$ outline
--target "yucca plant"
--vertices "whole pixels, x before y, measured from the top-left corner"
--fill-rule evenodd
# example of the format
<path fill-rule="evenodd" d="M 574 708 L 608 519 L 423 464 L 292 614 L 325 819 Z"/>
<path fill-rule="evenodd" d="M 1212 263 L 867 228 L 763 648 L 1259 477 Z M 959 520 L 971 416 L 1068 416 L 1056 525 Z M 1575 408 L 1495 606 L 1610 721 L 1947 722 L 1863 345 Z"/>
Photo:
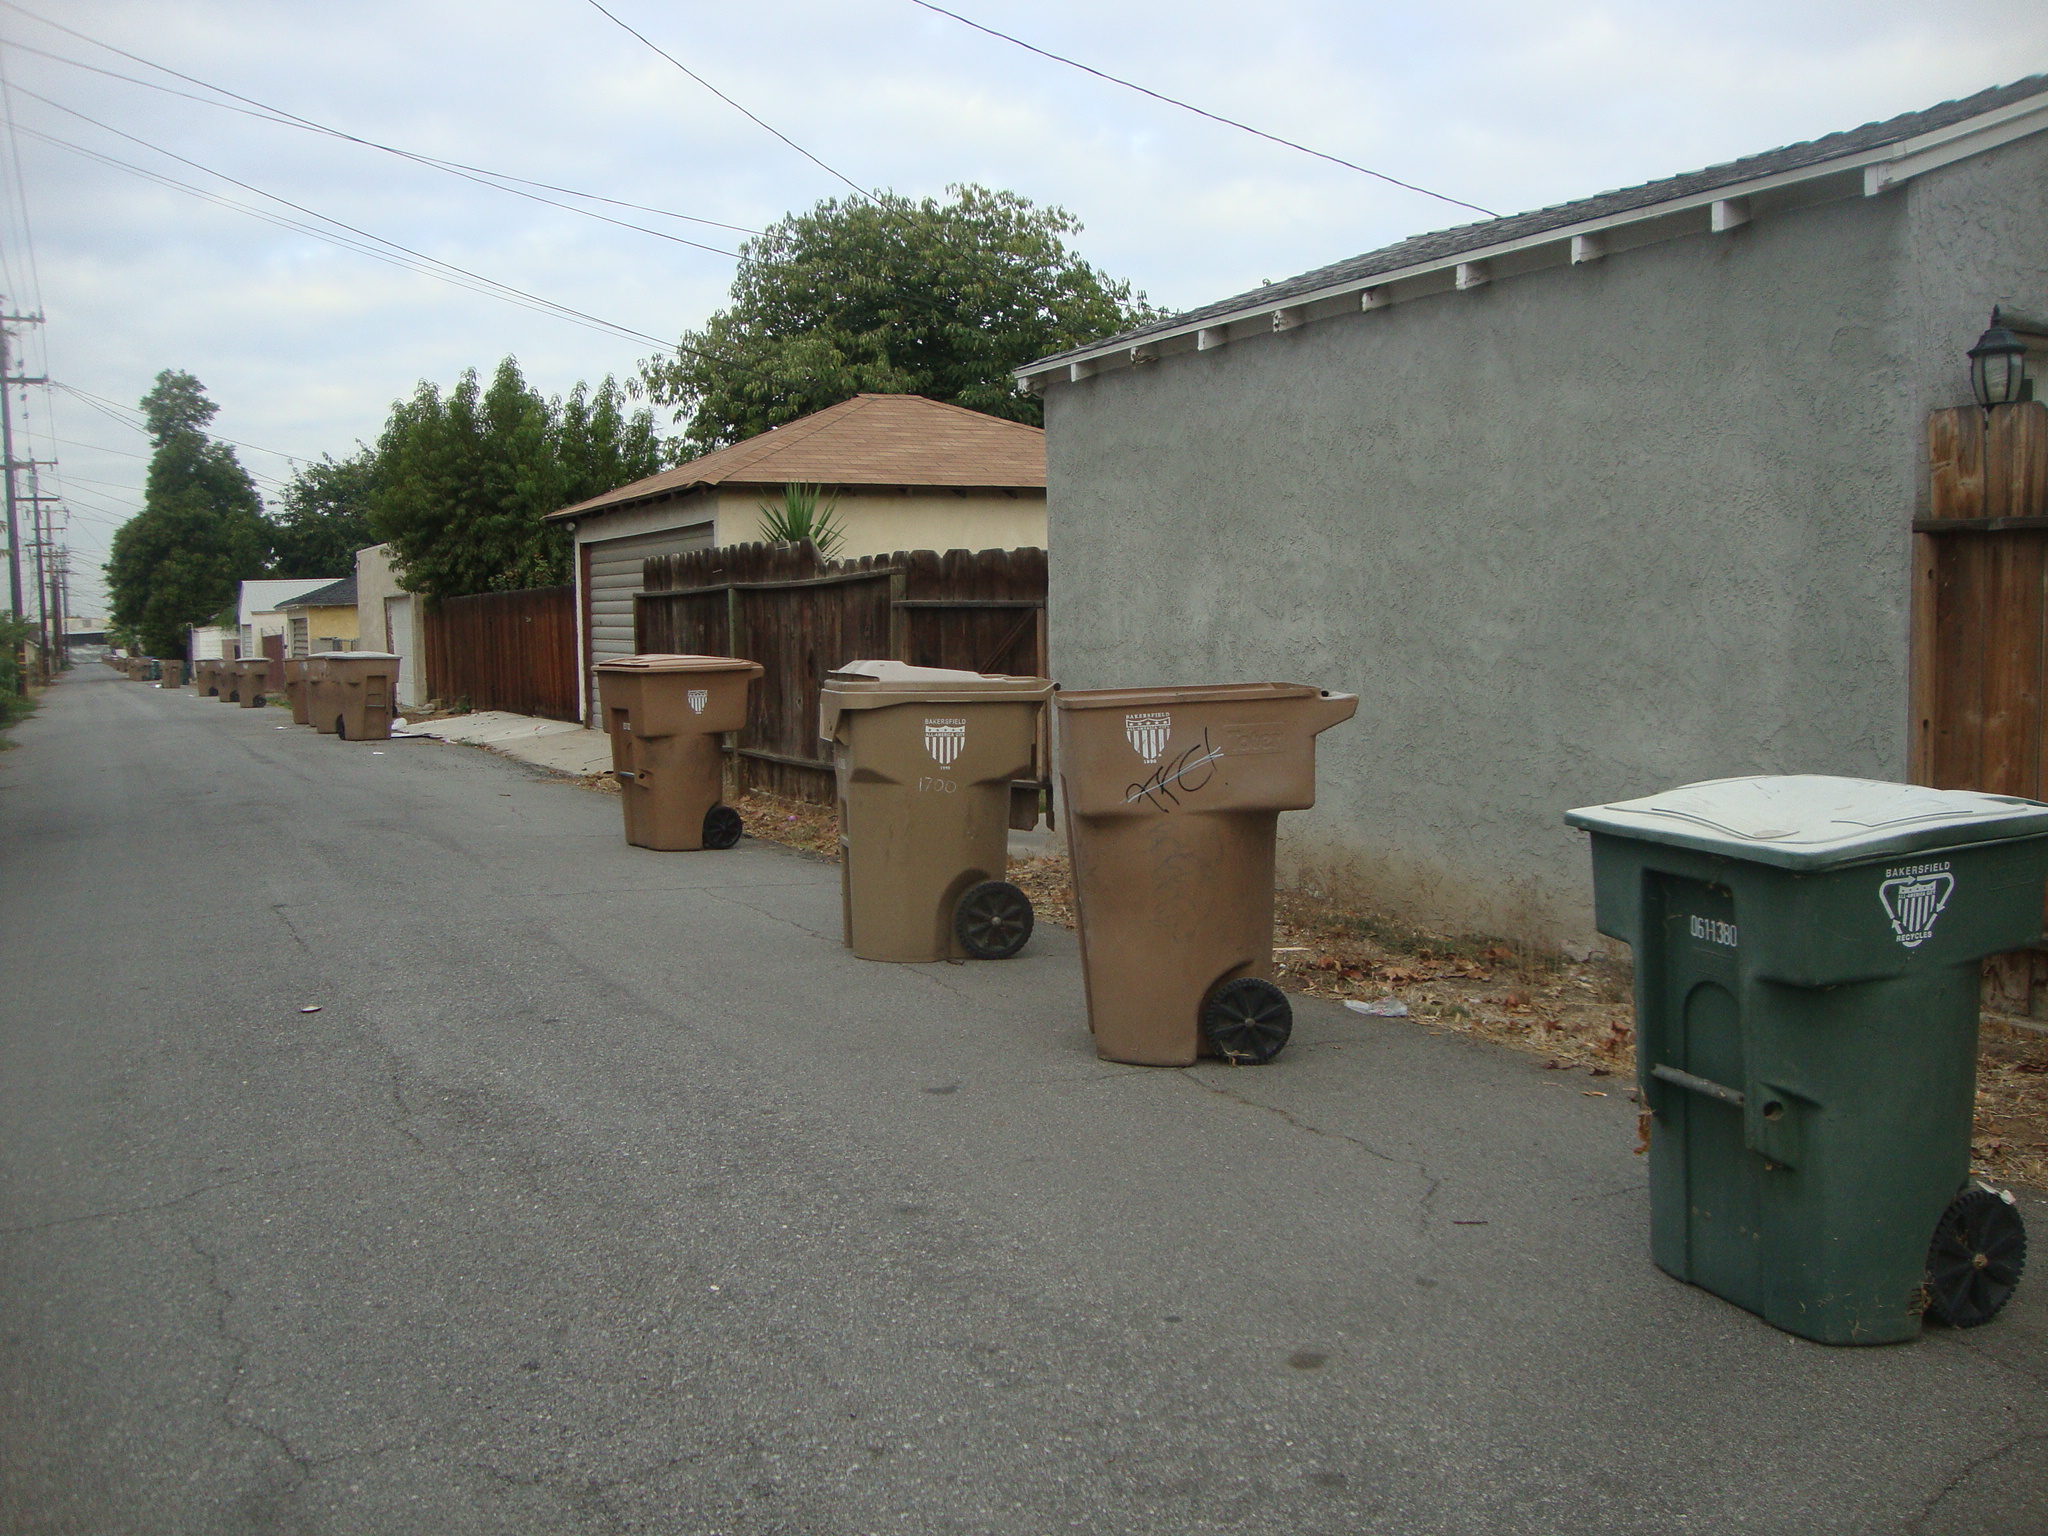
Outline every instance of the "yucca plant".
<path fill-rule="evenodd" d="M 820 502 L 822 486 L 791 483 L 784 486 L 781 502 L 762 503 L 759 509 L 763 536 L 769 542 L 798 542 L 807 538 L 828 558 L 835 556 L 844 541 L 845 531 L 836 516 L 836 501 Z"/>

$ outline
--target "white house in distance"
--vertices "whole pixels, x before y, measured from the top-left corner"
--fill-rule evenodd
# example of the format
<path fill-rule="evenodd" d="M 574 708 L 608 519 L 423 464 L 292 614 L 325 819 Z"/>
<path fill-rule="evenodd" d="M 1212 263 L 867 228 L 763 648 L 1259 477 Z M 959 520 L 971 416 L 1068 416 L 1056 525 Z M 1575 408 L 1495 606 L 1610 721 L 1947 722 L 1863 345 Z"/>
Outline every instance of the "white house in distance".
<path fill-rule="evenodd" d="M 1041 548 L 1046 539 L 1045 454 L 1043 430 L 914 395 L 863 394 L 744 441 L 553 513 L 549 519 L 573 532 L 579 666 L 590 714 L 595 663 L 633 650 L 633 597 L 641 588 L 644 563 L 649 557 L 762 540 L 761 508 L 791 484 L 820 486 L 846 536 L 837 557 L 850 558 L 912 550 Z"/>

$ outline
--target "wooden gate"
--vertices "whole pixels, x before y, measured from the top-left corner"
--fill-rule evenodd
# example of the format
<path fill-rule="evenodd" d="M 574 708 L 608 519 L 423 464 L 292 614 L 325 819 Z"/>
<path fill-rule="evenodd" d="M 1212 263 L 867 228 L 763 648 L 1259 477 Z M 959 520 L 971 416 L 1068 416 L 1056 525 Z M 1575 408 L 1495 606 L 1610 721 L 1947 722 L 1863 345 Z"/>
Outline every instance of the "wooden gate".
<path fill-rule="evenodd" d="M 1929 421 L 1930 515 L 1914 522 L 1912 777 L 1931 786 L 2048 799 L 2048 763 L 2044 763 L 2044 696 L 2048 696 L 2048 404 L 2027 402 L 1984 410 L 1972 407 L 1934 412 Z M 1988 966 L 1989 1002 L 2007 1012 L 2032 1013 L 2048 998 L 2048 950 L 1998 958 Z"/>
<path fill-rule="evenodd" d="M 573 587 L 563 586 L 449 598 L 425 610 L 421 634 L 426 692 L 431 699 L 450 703 L 465 700 L 476 710 L 499 710 L 566 721 L 578 720 Z"/>
<path fill-rule="evenodd" d="M 753 697 L 752 722 L 734 744 L 738 786 L 826 804 L 836 799 L 835 775 L 816 738 L 822 675 L 856 659 L 895 659 L 917 665 L 1036 676 L 1046 675 L 1046 562 L 1044 550 L 916 551 L 828 563 L 808 541 L 795 545 L 740 545 L 648 559 L 635 617 L 635 646 L 638 651 L 730 655 L 760 661 L 766 670 Z M 1049 807 L 1047 727 L 1042 727 L 1034 779 L 1013 788 L 1012 825 L 1029 829 Z"/>

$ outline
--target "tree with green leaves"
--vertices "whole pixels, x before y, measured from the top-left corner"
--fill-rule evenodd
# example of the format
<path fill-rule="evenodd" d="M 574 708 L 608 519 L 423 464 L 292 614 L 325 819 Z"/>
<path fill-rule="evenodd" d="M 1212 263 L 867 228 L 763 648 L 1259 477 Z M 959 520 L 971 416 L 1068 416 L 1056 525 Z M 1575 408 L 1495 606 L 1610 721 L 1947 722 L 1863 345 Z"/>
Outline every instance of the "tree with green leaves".
<path fill-rule="evenodd" d="M 550 400 L 528 385 L 513 357 L 501 361 L 487 389 L 472 368 L 446 393 L 424 380 L 410 399 L 396 403 L 376 448 L 376 477 L 369 508 L 372 533 L 393 546 L 394 563 L 405 587 L 434 599 L 555 584 L 568 580 L 568 535 L 544 522 L 547 512 L 659 471 L 669 459 L 648 409 L 632 410 L 616 381 L 608 376 L 593 394 L 580 382 L 567 398 Z"/>
<path fill-rule="evenodd" d="M 1042 403 L 1015 384 L 1011 371 L 1035 358 L 1098 340 L 1162 315 L 1126 282 L 1113 280 L 1075 255 L 1065 242 L 1082 228 L 1065 209 L 1038 206 L 1016 194 L 969 185 L 949 187 L 947 202 L 884 193 L 876 200 L 826 200 L 808 213 L 786 217 L 744 244 L 728 307 L 683 336 L 676 356 L 642 361 L 640 382 L 656 403 L 670 408 L 700 452 L 735 442 L 863 393 L 912 393 L 1041 426 Z"/>
<path fill-rule="evenodd" d="M 140 404 L 154 449 L 147 475 L 142 510 L 116 532 L 106 567 L 113 621 L 135 635 L 149 654 L 172 659 L 185 656 L 187 630 L 236 601 L 241 580 L 262 576 L 270 537 L 261 499 L 230 445 L 209 439 L 205 429 L 219 409 L 196 378 L 183 371 L 165 370 Z"/>
<path fill-rule="evenodd" d="M 282 494 L 280 513 L 271 519 L 272 575 L 283 578 L 343 577 L 353 574 L 355 552 L 378 541 L 370 522 L 370 507 L 378 473 L 374 450 L 360 445 L 357 452 L 340 461 L 325 453 L 318 461 L 298 466 Z"/>

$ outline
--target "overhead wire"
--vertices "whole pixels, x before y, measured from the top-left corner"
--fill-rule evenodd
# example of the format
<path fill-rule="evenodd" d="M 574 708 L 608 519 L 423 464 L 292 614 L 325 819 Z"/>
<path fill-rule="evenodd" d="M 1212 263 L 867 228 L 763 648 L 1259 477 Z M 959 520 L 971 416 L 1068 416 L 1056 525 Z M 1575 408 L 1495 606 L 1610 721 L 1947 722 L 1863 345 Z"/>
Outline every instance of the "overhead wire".
<path fill-rule="evenodd" d="M 430 158 L 376 143 L 345 132 L 281 115 L 208 100 L 187 92 L 175 91 L 108 71 L 93 71 L 152 89 L 163 90 L 176 96 L 281 126 L 322 134 L 375 149 L 482 186 L 585 217 L 729 259 L 737 259 L 737 253 L 608 215 L 487 179 L 493 173 L 472 171 L 447 163 L 438 163 Z M 24 87 L 17 87 L 22 94 L 62 110 L 70 110 L 60 103 Z M 718 226 L 753 235 L 758 232 L 727 225 Z M 690 218 L 686 215 L 666 214 L 676 218 Z M 79 68 L 90 69 L 94 66 L 79 64 Z M 707 224 L 715 221 L 695 220 Z M 59 60 L 70 64 L 78 61 Z"/>
<path fill-rule="evenodd" d="M 239 107 L 112 71 L 15 41 L 10 46 L 54 61 L 214 107 L 345 140 L 556 207 L 731 258 L 735 254 L 584 209 L 535 197 L 499 183 L 508 182 L 748 235 L 758 235 L 760 231 L 544 182 L 390 145 L 339 129 L 234 91 L 121 48 L 8 0 L 0 0 L 0 6 L 116 55 L 243 104 Z"/>
<path fill-rule="evenodd" d="M 648 334 L 521 290 L 364 232 L 360 241 L 240 202 L 161 173 L 23 125 L 17 131 L 54 146 L 272 224 L 304 234 L 406 270 L 447 282 L 451 285 L 666 352 L 675 350 L 672 345 Z M 182 157 L 169 156 L 239 186 L 248 186 Z M 354 227 L 309 210 L 309 216 L 346 230 Z M 250 186 L 256 194 L 290 207 L 300 206 Z"/>
<path fill-rule="evenodd" d="M 1011 45 L 1179 109 L 1412 192 L 1496 218 L 1500 215 L 1479 205 L 1419 185 L 1205 109 L 1038 46 L 974 20 L 928 0 L 911 0 L 911 3 Z"/>
<path fill-rule="evenodd" d="M 712 84 L 596 0 L 586 0 L 590 6 L 705 89 L 713 94 L 790 148 L 849 187 L 859 196 L 872 203 L 878 201 L 872 193 L 805 148 Z M 12 4 L 12 0 L 0 0 L 0 3 Z"/>

